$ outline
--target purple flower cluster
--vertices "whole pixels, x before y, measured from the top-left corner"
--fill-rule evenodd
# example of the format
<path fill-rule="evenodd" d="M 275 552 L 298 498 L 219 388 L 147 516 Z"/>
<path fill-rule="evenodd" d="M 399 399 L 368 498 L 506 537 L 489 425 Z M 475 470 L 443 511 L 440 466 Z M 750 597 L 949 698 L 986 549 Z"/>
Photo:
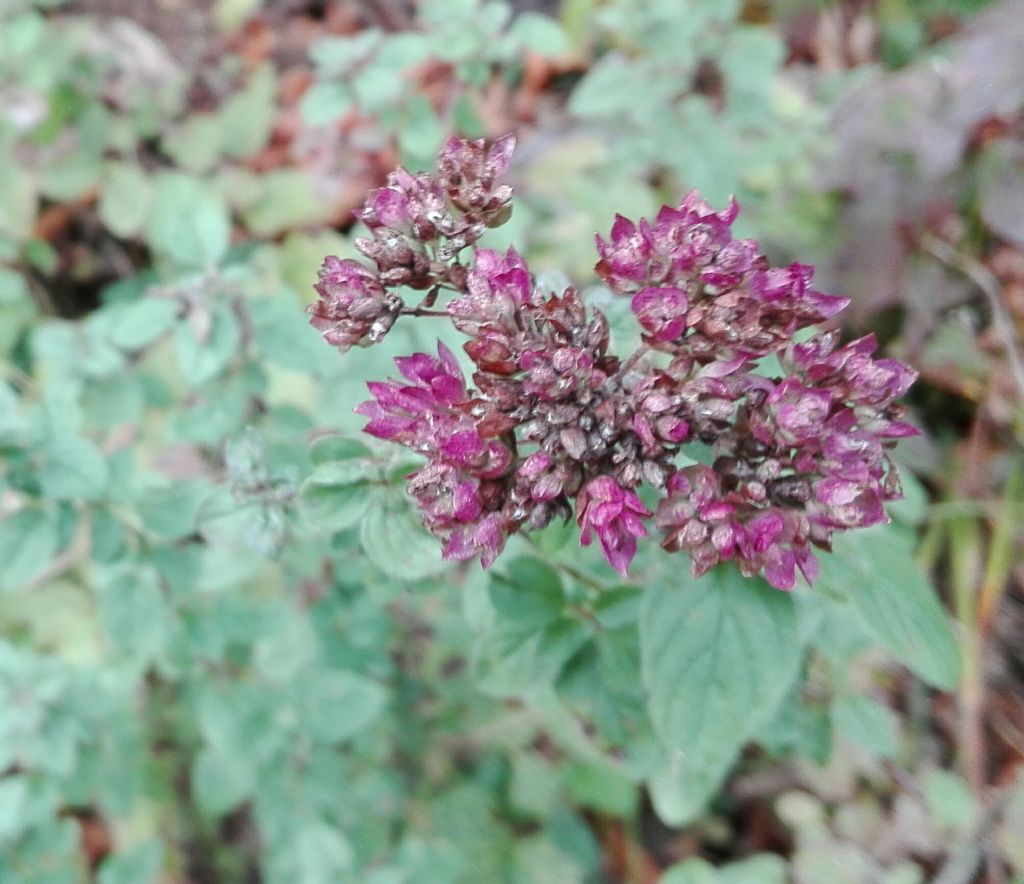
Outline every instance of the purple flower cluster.
<path fill-rule="evenodd" d="M 557 294 L 539 290 L 522 256 L 474 246 L 486 229 L 508 219 L 511 189 L 498 181 L 509 165 L 515 141 L 508 135 L 488 148 L 483 141 L 449 140 L 433 174 L 392 173 L 386 186 L 370 193 L 359 215 L 373 234 L 357 244 L 376 268 L 328 257 L 321 272 L 311 321 L 341 350 L 378 341 L 402 315 L 444 315 L 468 338 L 463 348 L 474 366 L 471 388 L 452 353 L 441 344 L 436 358 L 422 353 L 396 360 L 402 379 L 369 384 L 373 398 L 359 407 L 369 434 L 405 445 L 426 459 L 407 483 L 428 529 L 442 540 L 445 557 L 493 562 L 511 534 L 575 516 L 585 545 L 596 536 L 611 566 L 625 575 L 641 538 L 657 528 L 666 551 L 686 550 L 696 576 L 730 559 L 747 575 L 761 574 L 777 588 L 792 589 L 799 574 L 812 581 L 818 570 L 812 548 L 828 549 L 834 532 L 886 521 L 883 502 L 900 497 L 899 479 L 888 453 L 898 439 L 916 433 L 897 402 L 917 376 L 901 361 L 873 358 L 876 342 L 871 336 L 841 346 L 835 330 L 802 335 L 845 308 L 847 300 L 815 291 L 808 265 L 771 268 L 753 240 L 732 237 L 737 204 L 716 213 L 693 192 L 677 207 L 664 207 L 653 221 L 617 218 L 607 241 L 599 237 L 597 273 L 615 293 L 629 298 L 643 344 L 624 360 L 609 352 L 608 320 L 585 306 L 574 288 Z M 428 291 L 420 304 L 408 307 L 394 289 L 399 285 Z M 646 484 L 661 496 L 653 513 L 636 494 Z M 785 375 L 766 377 L 761 360 L 771 355 Z M 701 464 L 687 457 L 688 443 L 700 443 Z M 443 310 L 433 308 L 441 292 L 451 293 Z"/>

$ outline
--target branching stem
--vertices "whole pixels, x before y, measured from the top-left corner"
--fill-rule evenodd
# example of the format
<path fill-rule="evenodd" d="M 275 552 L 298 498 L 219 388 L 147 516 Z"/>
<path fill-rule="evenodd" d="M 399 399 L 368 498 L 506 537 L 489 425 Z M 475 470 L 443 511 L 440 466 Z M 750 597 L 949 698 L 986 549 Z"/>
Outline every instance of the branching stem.
<path fill-rule="evenodd" d="M 1024 361 L 1013 320 L 1004 303 L 1001 284 L 994 274 L 983 264 L 974 257 L 959 250 L 949 243 L 929 233 L 925 233 L 919 241 L 922 249 L 940 262 L 964 275 L 976 285 L 986 297 L 992 314 L 992 323 L 1003 343 L 1009 367 L 1022 402 L 1024 402 Z"/>

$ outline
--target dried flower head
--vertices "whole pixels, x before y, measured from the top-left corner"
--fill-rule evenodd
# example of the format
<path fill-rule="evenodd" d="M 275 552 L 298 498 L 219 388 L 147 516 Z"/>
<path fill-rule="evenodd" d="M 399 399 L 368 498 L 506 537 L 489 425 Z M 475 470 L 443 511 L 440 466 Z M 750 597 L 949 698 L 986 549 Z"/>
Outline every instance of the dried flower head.
<path fill-rule="evenodd" d="M 371 192 L 358 216 L 372 233 L 356 245 L 375 267 L 328 257 L 321 271 L 311 321 L 340 349 L 377 342 L 401 316 L 446 316 L 467 339 L 463 347 L 474 367 L 471 387 L 453 354 L 440 344 L 437 357 L 421 353 L 396 360 L 402 379 L 368 384 L 373 398 L 359 407 L 371 435 L 407 446 L 426 460 L 407 482 L 427 528 L 441 539 L 446 558 L 492 563 L 512 534 L 576 515 L 583 545 L 597 538 L 611 566 L 625 575 L 641 538 L 657 529 L 665 550 L 687 552 L 696 576 L 726 560 L 784 590 L 818 575 L 814 548 L 828 550 L 834 533 L 887 521 L 883 503 L 900 497 L 899 476 L 888 454 L 898 438 L 915 434 L 898 402 L 917 374 L 897 359 L 875 359 L 872 335 L 841 346 L 836 330 L 795 336 L 835 316 L 848 301 L 813 289 L 813 268 L 800 264 L 772 269 L 753 240 L 732 237 L 738 204 L 716 212 L 694 192 L 675 207 L 663 207 L 653 221 L 616 217 L 609 239 L 597 238 L 597 273 L 614 292 L 629 298 L 643 344 L 623 359 L 611 352 L 608 322 L 601 312 L 588 308 L 574 288 L 555 293 L 539 291 L 524 259 L 512 249 L 504 254 L 474 246 L 486 228 L 503 223 L 510 213 L 511 188 L 500 181 L 510 164 L 515 139 L 507 135 L 492 145 L 453 137 L 443 147 L 435 173 L 392 172 L 385 186 Z M 689 442 L 711 447 L 710 463 L 679 465 Z M 427 290 L 422 303 L 409 306 L 393 291 L 397 284 Z M 785 376 L 767 377 L 755 370 L 765 356 L 777 357 Z M 648 509 L 636 491 L 646 484 L 661 494 L 656 513 Z M 453 293 L 442 310 L 433 308 L 442 291 Z"/>

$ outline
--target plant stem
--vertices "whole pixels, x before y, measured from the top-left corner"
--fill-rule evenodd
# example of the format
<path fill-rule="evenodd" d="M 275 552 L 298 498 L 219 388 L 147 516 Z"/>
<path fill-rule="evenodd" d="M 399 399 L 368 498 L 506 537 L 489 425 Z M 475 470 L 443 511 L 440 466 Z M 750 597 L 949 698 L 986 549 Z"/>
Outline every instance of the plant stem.
<path fill-rule="evenodd" d="M 1002 287 L 999 281 L 987 267 L 972 256 L 960 251 L 949 243 L 929 233 L 925 233 L 920 240 L 920 246 L 927 253 L 949 267 L 956 270 L 973 282 L 987 298 L 992 315 L 992 323 L 1003 343 L 1011 374 L 1014 379 L 1022 402 L 1024 402 L 1024 357 L 1021 353 L 1013 320 L 1003 301 Z"/>
<path fill-rule="evenodd" d="M 537 550 L 548 564 L 572 578 L 583 585 L 602 593 L 608 591 L 608 587 L 596 578 L 570 564 L 558 560 L 545 553 L 539 546 L 536 540 L 527 533 L 523 533 L 523 538 Z"/>
<path fill-rule="evenodd" d="M 447 318 L 448 314 L 444 311 L 440 310 L 434 310 L 418 307 L 411 308 L 407 307 L 400 310 L 400 315 L 423 317 L 432 317 Z"/>
<path fill-rule="evenodd" d="M 979 594 L 977 618 L 979 630 L 987 632 L 1007 584 L 1014 559 L 1014 530 L 1018 522 L 1015 511 L 1024 486 L 1024 466 L 1019 462 L 1014 462 L 1005 490 L 1000 511 L 994 527 L 985 571 Z"/>
<path fill-rule="evenodd" d="M 951 579 L 956 613 L 962 629 L 961 639 L 963 668 L 959 692 L 959 728 L 958 751 L 961 768 L 974 793 L 980 795 L 985 785 L 983 735 L 981 724 L 981 711 L 983 702 L 982 639 L 977 622 L 976 588 L 980 564 L 981 529 L 974 519 L 965 518 L 951 523 L 950 532 Z"/>

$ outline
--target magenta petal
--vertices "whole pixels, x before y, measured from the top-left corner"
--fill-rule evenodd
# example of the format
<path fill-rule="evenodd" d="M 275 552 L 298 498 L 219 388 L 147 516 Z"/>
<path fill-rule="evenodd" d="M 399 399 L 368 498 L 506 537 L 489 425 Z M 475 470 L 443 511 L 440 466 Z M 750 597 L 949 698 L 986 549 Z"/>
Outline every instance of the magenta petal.
<path fill-rule="evenodd" d="M 495 141 L 488 152 L 486 160 L 488 174 L 494 177 L 499 177 L 506 174 L 511 164 L 511 160 L 517 144 L 516 135 L 508 133 Z"/>
<path fill-rule="evenodd" d="M 454 513 L 455 518 L 461 522 L 470 522 L 479 517 L 482 507 L 475 483 L 463 482 L 457 486 L 453 497 Z"/>
<path fill-rule="evenodd" d="M 765 580 L 776 589 L 785 590 L 792 590 L 795 585 L 795 577 L 796 557 L 792 551 L 774 546 L 766 554 L 766 563 L 764 572 Z"/>
<path fill-rule="evenodd" d="M 394 361 L 400 372 L 408 381 L 419 382 L 425 377 L 436 373 L 438 366 L 437 361 L 426 353 L 416 353 L 409 356 L 396 357 Z"/>
<path fill-rule="evenodd" d="M 616 213 L 611 233 L 612 242 L 617 245 L 621 241 L 630 237 L 635 234 L 637 229 L 634 223 L 620 214 Z"/>
<path fill-rule="evenodd" d="M 389 416 L 371 420 L 364 428 L 364 432 L 383 440 L 395 440 L 414 425 L 414 421 L 397 417 Z"/>
<path fill-rule="evenodd" d="M 820 563 L 812 551 L 808 549 L 802 549 L 797 552 L 797 564 L 800 570 L 808 584 L 813 584 L 819 575 L 820 571 Z"/>
<path fill-rule="evenodd" d="M 901 361 L 894 359 L 880 359 L 875 362 L 875 369 L 885 373 L 887 381 L 886 385 L 886 392 L 890 398 L 897 398 L 903 396 L 917 379 L 918 372 Z"/>
<path fill-rule="evenodd" d="M 461 466 L 471 466 L 479 461 L 485 450 L 483 441 L 475 430 L 469 430 L 454 433 L 442 442 L 440 449 L 443 455 L 454 464 Z"/>
<path fill-rule="evenodd" d="M 464 561 L 473 558 L 476 554 L 476 550 L 470 541 L 469 528 L 460 528 L 453 532 L 446 542 L 442 552 L 443 559 L 448 560 Z"/>
<path fill-rule="evenodd" d="M 806 294 L 803 301 L 812 309 L 816 319 L 822 320 L 832 317 L 850 305 L 850 298 L 838 296 L 833 296 L 814 291 Z"/>
<path fill-rule="evenodd" d="M 880 435 L 889 438 L 907 438 L 921 435 L 921 430 L 913 425 L 903 422 L 891 421 L 885 423 L 880 431 Z"/>
<path fill-rule="evenodd" d="M 784 527 L 784 519 L 777 511 L 768 511 L 754 517 L 748 521 L 745 527 L 746 531 L 746 537 L 754 553 L 763 553 L 773 544 L 780 535 Z"/>
<path fill-rule="evenodd" d="M 450 375 L 440 375 L 430 383 L 431 390 L 434 394 L 438 403 L 448 405 L 453 405 L 465 399 L 465 387 L 461 378 Z"/>
<path fill-rule="evenodd" d="M 537 451 L 527 457 L 523 462 L 519 469 L 519 474 L 528 480 L 532 480 L 537 478 L 552 465 L 553 459 L 548 453 L 541 451 Z"/>
<path fill-rule="evenodd" d="M 452 376 L 461 377 L 461 370 L 457 359 L 453 352 L 442 342 L 438 342 L 438 352 L 441 364 L 447 373 Z"/>
<path fill-rule="evenodd" d="M 860 487 L 856 482 L 846 481 L 839 479 L 824 479 L 816 484 L 815 491 L 817 499 L 828 506 L 844 506 L 856 500 L 861 491 Z"/>
<path fill-rule="evenodd" d="M 540 478 L 533 486 L 531 490 L 531 497 L 534 501 L 541 502 L 545 502 L 556 498 L 562 491 L 562 481 L 554 474 L 549 474 Z"/>
<path fill-rule="evenodd" d="M 624 577 L 628 576 L 628 570 L 637 548 L 636 540 L 629 536 L 622 538 L 615 538 L 617 545 L 611 542 L 611 538 L 601 535 L 602 547 L 607 560 L 612 567 Z"/>

